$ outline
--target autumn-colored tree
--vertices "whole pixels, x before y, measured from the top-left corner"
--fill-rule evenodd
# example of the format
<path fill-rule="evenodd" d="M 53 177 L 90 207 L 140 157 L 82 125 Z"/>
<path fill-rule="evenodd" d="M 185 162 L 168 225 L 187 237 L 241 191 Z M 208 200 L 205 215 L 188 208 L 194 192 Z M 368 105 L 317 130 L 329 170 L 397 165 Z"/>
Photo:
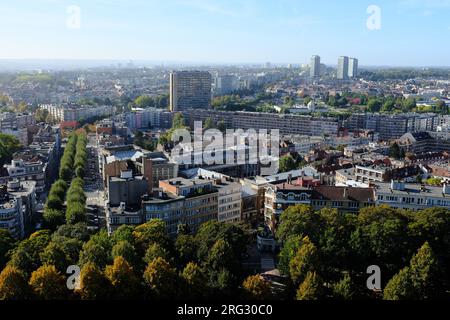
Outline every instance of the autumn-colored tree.
<path fill-rule="evenodd" d="M 108 280 L 100 269 L 94 264 L 89 262 L 85 264 L 81 270 L 80 275 L 80 288 L 75 291 L 80 295 L 81 299 L 86 300 L 90 300 L 105 299 L 108 297 L 110 284 Z"/>
<path fill-rule="evenodd" d="M 18 269 L 12 266 L 6 266 L 0 274 L 0 300 L 21 300 L 29 298 L 30 290 L 26 277 L 24 273 Z"/>
<path fill-rule="evenodd" d="M 137 247 L 136 248 L 140 254 L 144 255 L 145 252 L 149 245 L 153 243 L 157 243 L 163 247 L 168 249 L 170 241 L 167 235 L 166 230 L 165 223 L 161 220 L 155 219 L 146 223 L 135 228 L 135 229 L 132 233 Z"/>
<path fill-rule="evenodd" d="M 279 257 L 278 268 L 283 275 L 289 275 L 290 271 L 289 266 L 290 262 L 296 254 L 301 245 L 302 239 L 302 237 L 298 235 L 294 235 L 294 236 L 289 237 L 284 243 L 282 248 L 279 254 Z"/>
<path fill-rule="evenodd" d="M 254 275 L 246 278 L 244 281 L 242 286 L 244 291 L 244 297 L 249 300 L 265 300 L 270 299 L 271 295 L 271 290 L 270 283 L 263 278 L 262 276 L 258 275 Z"/>
<path fill-rule="evenodd" d="M 296 296 L 297 300 L 319 300 L 323 295 L 323 283 L 320 277 L 314 272 L 308 272 L 306 276 L 304 281 L 300 285 Z"/>
<path fill-rule="evenodd" d="M 191 299 L 200 299 L 206 297 L 208 294 L 208 290 L 207 283 L 208 279 L 203 269 L 197 264 L 193 262 L 189 262 L 186 266 L 181 274 L 181 278 L 184 280 L 185 288 L 186 293 L 185 296 Z"/>
<path fill-rule="evenodd" d="M 308 236 L 302 239 L 302 244 L 294 257 L 290 262 L 289 266 L 290 270 L 290 275 L 292 280 L 295 284 L 299 284 L 303 282 L 306 277 L 308 272 L 313 272 L 317 270 L 318 266 L 318 251 L 315 245 L 311 241 Z"/>
<path fill-rule="evenodd" d="M 48 300 L 53 300 L 66 299 L 68 292 L 65 279 L 63 275 L 58 271 L 54 265 L 46 265 L 42 266 L 32 273 L 29 283 L 34 293 L 39 299 Z"/>
<path fill-rule="evenodd" d="M 132 299 L 136 297 L 138 293 L 139 289 L 139 282 L 135 274 L 133 268 L 123 257 L 119 256 L 114 259 L 113 265 L 106 266 L 105 273 L 106 278 L 108 279 L 112 287 L 112 291 L 114 299 Z"/>
<path fill-rule="evenodd" d="M 151 296 L 156 299 L 167 299 L 175 297 L 178 293 L 179 286 L 179 282 L 178 275 L 175 269 L 171 267 L 167 261 L 160 257 L 158 257 L 148 264 L 143 276 L 145 282 L 149 289 Z"/>

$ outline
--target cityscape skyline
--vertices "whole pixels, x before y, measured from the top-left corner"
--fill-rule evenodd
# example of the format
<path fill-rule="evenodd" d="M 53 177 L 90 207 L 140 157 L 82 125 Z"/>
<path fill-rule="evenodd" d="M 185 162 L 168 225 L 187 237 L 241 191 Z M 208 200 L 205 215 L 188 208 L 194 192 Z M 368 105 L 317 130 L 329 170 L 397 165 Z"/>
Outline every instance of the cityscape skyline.
<path fill-rule="evenodd" d="M 167 1 L 163 3 L 156 1 L 80 1 L 73 3 L 63 0 L 38 0 L 31 4 L 20 1 L 16 3 L 0 6 L 6 17 L 0 23 L 4 48 L 0 55 L 0 59 L 91 60 L 137 60 L 202 64 L 242 64 L 271 62 L 277 64 L 288 63 L 307 64 L 312 55 L 317 54 L 321 56 L 323 63 L 333 65 L 339 55 L 356 56 L 368 66 L 433 67 L 450 66 L 447 45 L 441 40 L 450 29 L 445 19 L 450 9 L 450 1 L 378 1 L 380 27 L 373 29 L 369 28 L 369 21 L 374 14 L 368 1 L 353 1 L 344 7 L 325 1 L 310 3 L 286 0 L 280 3 L 247 1 Z M 441 50 L 433 50 L 433 59 L 428 58 L 432 47 L 439 47 Z M 126 11 L 127 6 L 133 6 L 133 10 Z M 318 14 L 317 7 L 322 8 Z"/>

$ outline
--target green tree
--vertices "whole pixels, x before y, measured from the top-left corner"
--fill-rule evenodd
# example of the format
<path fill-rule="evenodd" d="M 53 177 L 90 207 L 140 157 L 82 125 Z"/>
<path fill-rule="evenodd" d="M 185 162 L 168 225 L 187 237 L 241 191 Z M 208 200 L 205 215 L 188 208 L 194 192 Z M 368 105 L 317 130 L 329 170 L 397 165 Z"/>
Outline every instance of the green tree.
<path fill-rule="evenodd" d="M 429 244 L 425 243 L 412 258 L 409 265 L 396 274 L 388 283 L 384 291 L 384 299 L 389 300 L 425 300 L 443 296 L 445 292 L 441 285 L 442 275 L 438 262 Z"/>
<path fill-rule="evenodd" d="M 402 151 L 397 143 L 393 143 L 395 144 L 392 144 L 389 150 L 389 156 L 395 159 L 401 159 Z"/>
<path fill-rule="evenodd" d="M 86 222 L 87 220 L 85 205 L 82 203 L 75 202 L 71 202 L 67 209 L 66 213 L 66 217 L 67 223 L 69 223 L 73 224 L 81 222 Z"/>
<path fill-rule="evenodd" d="M 80 253 L 80 260 L 79 262 L 81 266 L 89 262 L 93 263 L 98 266 L 102 268 L 108 264 L 110 260 L 109 250 L 103 246 L 91 240 L 84 244 L 81 252 Z"/>
<path fill-rule="evenodd" d="M 41 263 L 43 264 L 54 265 L 59 272 L 65 273 L 68 266 L 76 264 L 78 260 L 80 251 L 82 246 L 82 242 L 76 239 L 67 238 L 61 237 L 53 237 L 53 239 L 47 246 L 40 254 Z"/>
<path fill-rule="evenodd" d="M 313 212 L 310 206 L 304 205 L 297 205 L 290 207 L 283 212 L 280 217 L 280 223 L 276 233 L 277 238 L 281 241 L 285 241 L 292 236 L 302 235 L 303 236 L 307 236 L 314 241 L 318 240 L 319 238 L 318 232 L 320 224 L 321 224 L 320 217 L 317 213 Z"/>
<path fill-rule="evenodd" d="M 374 113 L 379 112 L 382 106 L 382 102 L 380 100 L 371 98 L 368 102 L 368 111 Z"/>
<path fill-rule="evenodd" d="M 189 262 L 196 261 L 197 259 L 197 244 L 194 236 L 190 235 L 180 234 L 177 238 L 175 242 L 175 248 L 179 258 L 180 262 L 181 265 L 185 265 Z"/>
<path fill-rule="evenodd" d="M 408 300 L 413 299 L 413 286 L 411 282 L 409 267 L 405 267 L 405 268 L 399 271 L 388 283 L 385 288 L 383 292 L 383 300 Z"/>
<path fill-rule="evenodd" d="M 350 276 L 350 275 L 346 274 L 340 281 L 334 284 L 332 288 L 333 292 L 333 296 L 335 299 L 344 300 L 351 300 L 354 298 L 355 294 L 355 290 L 354 285 Z"/>
<path fill-rule="evenodd" d="M 135 228 L 134 226 L 128 225 L 121 225 L 120 227 L 115 230 L 111 236 L 112 243 L 115 244 L 121 241 L 126 241 L 131 244 L 134 245 L 134 241 L 133 232 Z"/>
<path fill-rule="evenodd" d="M 90 231 L 88 230 L 87 225 L 86 223 L 78 223 L 73 225 L 67 224 L 62 225 L 53 233 L 53 237 L 57 237 L 57 236 L 69 238 L 72 238 L 85 242 L 89 239 L 90 235 Z"/>
<path fill-rule="evenodd" d="M 28 275 L 30 275 L 32 271 L 37 269 L 41 265 L 40 257 L 40 253 L 43 251 L 50 241 L 50 235 L 47 230 L 43 230 L 34 233 L 27 239 L 21 241 L 18 245 L 12 252 L 11 259 L 9 262 L 10 265 L 15 267 L 23 271 Z"/>
<path fill-rule="evenodd" d="M 134 247 L 127 241 L 121 241 L 119 242 L 113 246 L 111 254 L 113 258 L 115 258 L 120 256 L 124 258 L 129 264 L 136 267 L 137 261 L 137 255 Z"/>
<path fill-rule="evenodd" d="M 248 231 L 244 226 L 240 225 L 219 223 L 218 221 L 209 221 L 201 225 L 195 237 L 195 242 L 198 246 L 197 253 L 197 257 L 199 261 L 206 261 L 213 247 L 219 239 L 226 241 L 231 246 L 233 257 L 235 257 L 235 261 L 240 261 L 242 255 L 246 252 L 249 241 L 249 235 Z"/>
<path fill-rule="evenodd" d="M 135 99 L 134 104 L 139 107 L 142 108 L 153 107 L 155 103 L 152 97 L 143 95 L 142 95 Z"/>
<path fill-rule="evenodd" d="M 63 212 L 63 211 L 58 210 L 54 209 L 45 209 L 43 214 L 44 226 L 46 228 L 53 231 L 57 229 L 57 228 L 65 223 L 65 216 Z"/>
<path fill-rule="evenodd" d="M 298 250 L 296 254 L 289 264 L 291 280 L 296 284 L 302 283 L 306 277 L 309 272 L 315 272 L 318 268 L 318 251 L 315 245 L 311 241 L 308 237 L 303 238 L 301 247 Z"/>
<path fill-rule="evenodd" d="M 16 241 L 10 234 L 7 230 L 1 229 L 0 230 L 0 270 L 3 268 L 8 260 L 8 254 L 10 251 L 14 246 Z"/>
<path fill-rule="evenodd" d="M 207 117 L 209 118 L 206 118 L 204 125 L 204 130 L 213 129 L 216 127 L 214 122 L 211 117 Z"/>
<path fill-rule="evenodd" d="M 184 117 L 182 113 L 176 113 L 173 118 L 172 125 L 172 129 L 178 129 L 185 128 L 186 126 Z"/>
<path fill-rule="evenodd" d="M 205 265 L 211 273 L 216 273 L 223 269 L 229 270 L 235 274 L 239 272 L 239 261 L 234 255 L 232 248 L 229 243 L 222 239 L 218 239 L 211 249 L 211 250 L 205 263 Z"/>
<path fill-rule="evenodd" d="M 284 156 L 280 158 L 279 163 L 279 170 L 281 173 L 286 172 L 288 172 L 296 169 L 297 167 L 296 163 L 292 156 L 288 155 L 289 156 Z"/>
<path fill-rule="evenodd" d="M 357 219 L 357 223 L 361 233 L 361 254 L 365 255 L 365 259 L 371 261 L 379 261 L 379 266 L 391 272 L 395 272 L 403 266 L 415 250 L 408 241 L 408 235 L 407 230 L 409 218 L 402 210 L 395 209 L 388 206 L 378 206 L 376 207 L 370 207 L 361 209 Z"/>
<path fill-rule="evenodd" d="M 290 271 L 290 270 L 289 266 L 290 262 L 296 254 L 301 245 L 302 239 L 302 237 L 298 235 L 293 235 L 288 238 L 283 244 L 283 246 L 279 254 L 279 257 L 278 268 L 283 275 L 289 275 Z"/>
<path fill-rule="evenodd" d="M 221 131 L 223 133 L 225 133 L 227 129 L 226 124 L 223 120 L 222 120 L 218 122 L 217 125 L 217 129 Z"/>
<path fill-rule="evenodd" d="M 147 265 L 157 258 L 160 257 L 170 262 L 170 255 L 168 251 L 163 247 L 157 243 L 153 243 L 148 246 L 148 247 L 145 253 L 143 260 L 145 263 Z"/>
<path fill-rule="evenodd" d="M 13 154 L 21 148 L 21 145 L 19 141 L 15 136 L 6 134 L 0 133 L 0 167 L 1 167 L 5 164 L 11 161 Z"/>
<path fill-rule="evenodd" d="M 411 240 L 415 240 L 414 242 L 416 248 L 427 241 L 441 261 L 443 265 L 450 265 L 450 210 L 443 208 L 435 207 L 417 211 L 411 216 L 412 218 L 408 225 L 408 233 L 410 236 Z"/>

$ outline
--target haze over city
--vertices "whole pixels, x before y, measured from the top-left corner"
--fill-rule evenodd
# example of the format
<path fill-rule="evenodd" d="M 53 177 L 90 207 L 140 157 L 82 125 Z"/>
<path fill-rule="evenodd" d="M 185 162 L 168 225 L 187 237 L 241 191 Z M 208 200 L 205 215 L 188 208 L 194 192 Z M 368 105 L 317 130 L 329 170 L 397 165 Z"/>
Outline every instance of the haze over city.
<path fill-rule="evenodd" d="M 144 1 L 105 0 L 83 1 L 49 0 L 19 1 L 0 3 L 0 11 L 3 17 L 0 21 L 2 44 L 0 59 L 37 59 L 44 66 L 52 64 L 39 59 L 54 60 L 95 60 L 94 64 L 103 64 L 97 60 L 139 60 L 155 63 L 233 64 L 244 63 L 283 63 L 301 64 L 308 63 L 311 55 L 320 54 L 324 63 L 335 65 L 338 55 L 358 56 L 363 66 L 450 66 L 449 49 L 450 23 L 447 18 L 450 12 L 450 1 L 446 0 L 346 1 L 344 6 L 340 1 L 306 1 L 284 0 L 280 1 L 232 0 L 192 0 Z M 380 27 L 371 30 L 366 23 L 373 13 L 367 10 L 372 4 L 379 8 Z M 27 61 L 18 61 L 18 65 L 27 64 Z"/>
<path fill-rule="evenodd" d="M 5 315 L 3 300 L 33 301 L 32 309 L 11 304 L 11 315 L 27 309 L 35 314 L 58 314 L 59 319 L 76 311 L 93 317 L 89 305 L 104 318 L 144 310 L 151 320 L 160 312 L 164 319 L 269 318 L 283 319 L 281 313 L 304 316 L 309 305 L 315 317 L 325 310 L 336 316 L 336 308 L 342 306 L 345 316 L 369 314 L 383 320 L 396 307 L 413 312 L 435 310 L 417 302 L 450 300 L 450 21 L 450 0 L 295 0 L 16 0 L 0 2 L 0 307 Z M 40 313 L 38 300 L 62 300 L 63 313 L 57 313 L 45 303 Z M 414 301 L 414 305 L 392 304 L 384 314 L 383 301 Z M 361 314 L 344 301 L 368 304 Z M 83 304 L 84 300 L 102 300 L 101 306 Z M 123 301 L 138 300 L 139 304 L 127 308 Z M 325 307 L 303 301 L 326 301 Z"/>

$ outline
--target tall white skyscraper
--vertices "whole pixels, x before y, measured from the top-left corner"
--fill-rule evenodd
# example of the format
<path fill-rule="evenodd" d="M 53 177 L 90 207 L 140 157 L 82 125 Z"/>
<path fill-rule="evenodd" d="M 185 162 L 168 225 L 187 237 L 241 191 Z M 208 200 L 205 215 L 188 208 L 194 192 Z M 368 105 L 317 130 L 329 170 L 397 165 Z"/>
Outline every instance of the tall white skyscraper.
<path fill-rule="evenodd" d="M 354 58 L 350 58 L 349 60 L 349 64 L 348 73 L 349 78 L 353 78 L 357 77 L 358 73 L 358 59 Z"/>
<path fill-rule="evenodd" d="M 349 58 L 346 56 L 340 56 L 338 60 L 337 75 L 337 79 L 342 80 L 346 80 L 348 79 L 349 69 Z"/>
<path fill-rule="evenodd" d="M 320 77 L 320 68 L 321 70 L 320 56 L 316 55 L 313 55 L 311 59 L 310 70 L 310 74 L 311 78 L 315 78 Z"/>

